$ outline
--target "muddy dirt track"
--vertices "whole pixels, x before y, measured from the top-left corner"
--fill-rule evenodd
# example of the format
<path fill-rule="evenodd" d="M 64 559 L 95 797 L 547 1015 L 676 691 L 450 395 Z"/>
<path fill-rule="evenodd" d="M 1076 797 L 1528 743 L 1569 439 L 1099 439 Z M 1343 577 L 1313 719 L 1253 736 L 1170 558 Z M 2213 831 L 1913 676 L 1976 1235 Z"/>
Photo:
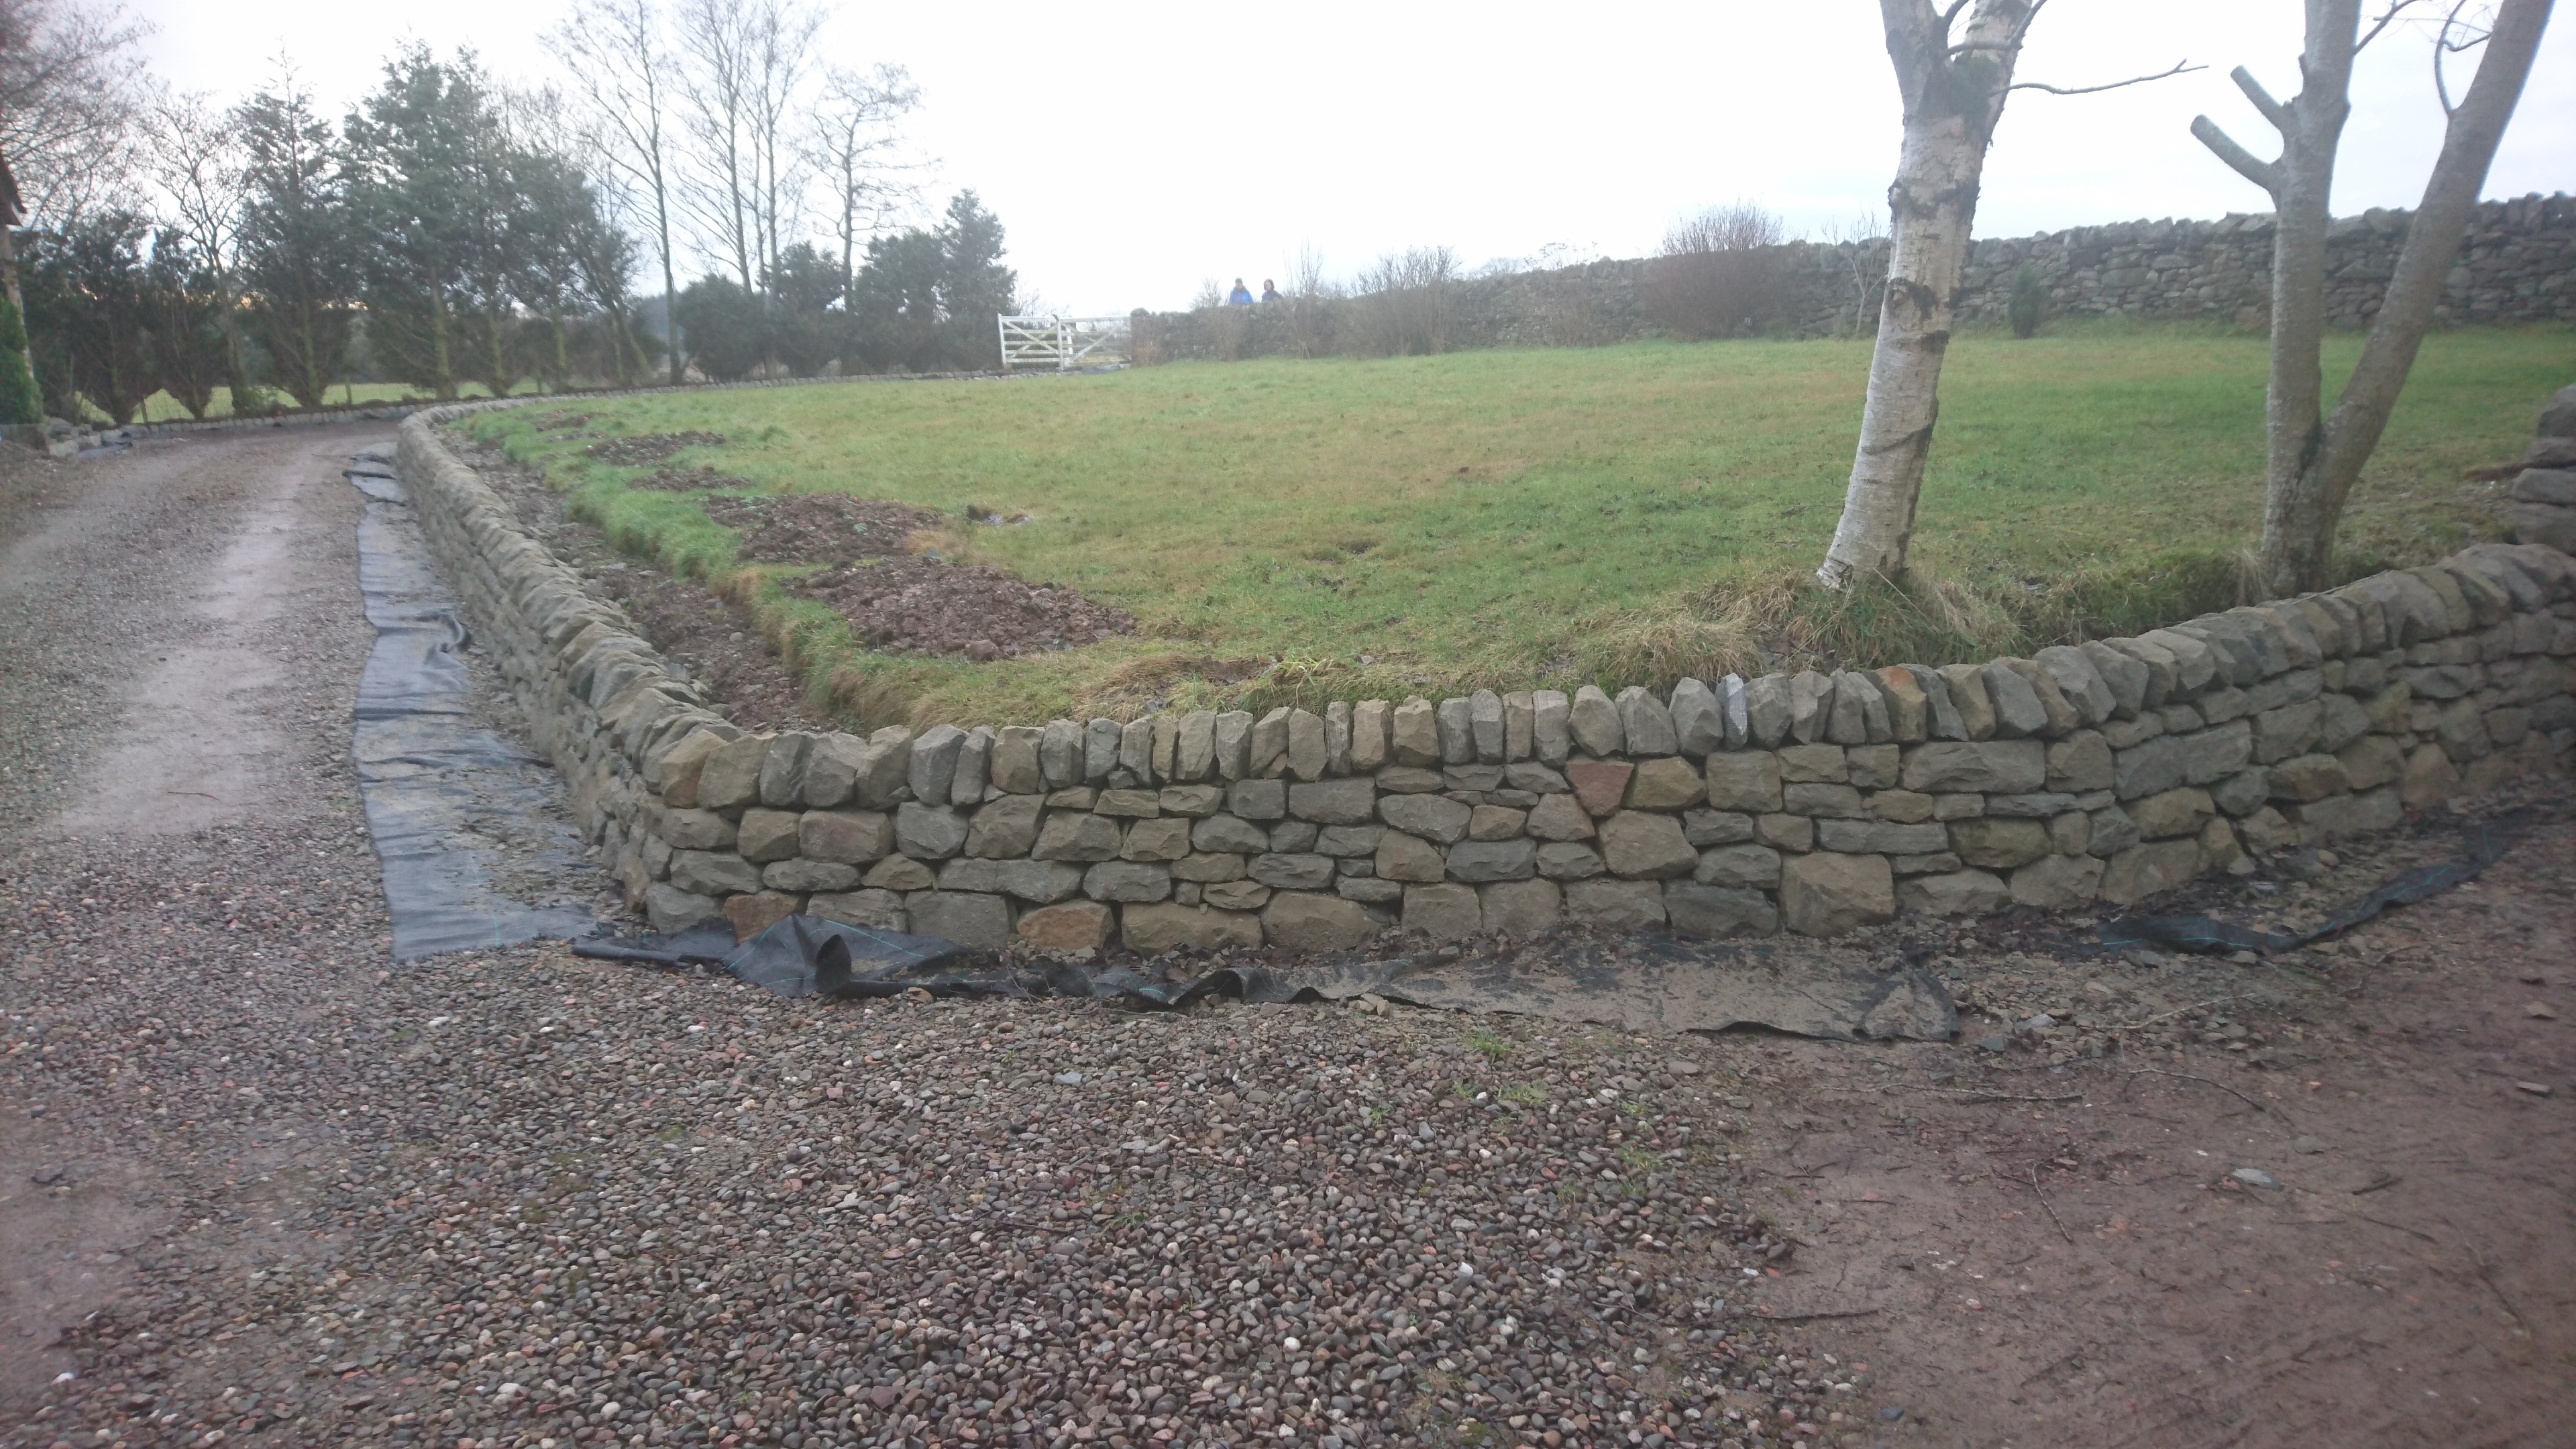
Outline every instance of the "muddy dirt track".
<path fill-rule="evenodd" d="M 356 499 L 337 468 L 384 429 L 148 443 L 117 459 L 0 468 L 0 1442 L 13 1445 L 1323 1443 L 2536 1446 L 2576 1439 L 2576 812 L 2561 780 L 2522 787 L 2532 830 L 2476 884 L 2276 966 L 2081 958 L 1987 936 L 1937 958 L 1978 1010 L 1960 1046 L 1841 1046 L 1760 1035 L 1648 1040 L 1550 1022 L 1219 1005 L 1147 1018 L 1092 1005 L 779 1003 L 729 982 L 583 963 L 552 947 L 446 957 L 396 969 L 348 764 L 349 704 L 369 640 L 354 589 Z M 2352 856 L 2312 889 L 2347 893 L 2454 846 L 2456 824 L 2438 814 Z M 2043 1009 L 2063 1025 L 1997 1052 L 1969 1045 Z"/>

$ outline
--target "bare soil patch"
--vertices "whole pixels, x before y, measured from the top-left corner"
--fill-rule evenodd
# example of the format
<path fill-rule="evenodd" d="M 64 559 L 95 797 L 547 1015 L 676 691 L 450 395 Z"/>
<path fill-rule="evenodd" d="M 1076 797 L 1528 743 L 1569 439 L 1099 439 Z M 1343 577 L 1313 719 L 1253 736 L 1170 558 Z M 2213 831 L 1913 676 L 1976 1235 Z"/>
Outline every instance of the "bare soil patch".
<path fill-rule="evenodd" d="M 1076 647 L 1132 633 L 1136 622 L 1127 612 L 1091 601 L 1071 589 L 1025 582 L 990 566 L 951 564 L 922 556 L 842 565 L 798 581 L 792 591 L 830 604 L 848 620 L 856 636 L 886 653 L 987 659 Z"/>
<path fill-rule="evenodd" d="M 717 596 L 698 580 L 677 578 L 650 564 L 624 556 L 597 526 L 571 516 L 564 499 L 529 468 L 457 431 L 442 434 L 449 447 L 515 508 L 522 522 L 561 559 L 580 570 L 594 591 L 624 607 L 639 630 L 670 660 L 690 673 L 714 696 L 716 709 L 747 730 L 831 729 L 835 722 L 807 703 L 801 681 L 766 643 L 751 611 Z"/>
<path fill-rule="evenodd" d="M 697 468 L 681 469 L 663 467 L 644 477 L 627 481 L 626 487 L 657 491 L 680 492 L 748 488 L 753 486 L 748 478 L 720 473 L 712 467 L 703 465 Z"/>
<path fill-rule="evenodd" d="M 584 456 L 618 466 L 640 466 L 661 462 L 690 446 L 719 446 L 728 441 L 724 435 L 700 431 L 686 431 L 672 434 L 646 434 L 604 439 L 587 445 L 583 450 Z"/>
<path fill-rule="evenodd" d="M 905 541 L 914 533 L 940 529 L 949 521 L 933 511 L 887 501 L 859 499 L 839 492 L 777 496 L 712 497 L 702 501 L 703 509 L 715 523 L 738 530 L 737 557 L 746 562 L 801 564 L 840 564 L 863 558 L 890 557 L 905 552 Z"/>

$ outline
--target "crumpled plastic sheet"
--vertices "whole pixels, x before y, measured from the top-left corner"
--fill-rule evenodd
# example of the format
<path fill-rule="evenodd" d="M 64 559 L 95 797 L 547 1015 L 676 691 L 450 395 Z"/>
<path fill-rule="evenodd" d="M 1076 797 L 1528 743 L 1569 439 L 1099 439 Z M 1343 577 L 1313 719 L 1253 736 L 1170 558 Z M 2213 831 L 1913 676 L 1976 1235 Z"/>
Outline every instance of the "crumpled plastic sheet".
<path fill-rule="evenodd" d="M 2390 905 L 2413 905 L 2456 888 L 2502 857 L 2529 827 L 2532 817 L 2526 810 L 2470 822 L 2462 831 L 2462 854 L 2452 861 L 2409 869 L 2330 915 L 2310 931 L 2278 934 L 2201 916 L 2126 916 L 2101 926 L 2100 939 L 2105 947 L 2156 946 L 2190 952 L 2280 952 L 2332 936 L 2378 915 Z"/>
<path fill-rule="evenodd" d="M 576 955 L 670 965 L 714 964 L 783 996 L 886 997 L 917 989 L 936 997 L 1055 997 L 1117 1001 L 1140 1009 L 1176 1010 L 1211 994 L 1276 1005 L 1346 1000 L 1364 995 L 1438 1010 L 1518 1014 L 1612 1025 L 1629 1031 L 1711 1032 L 1745 1024 L 1832 1040 L 1952 1040 L 1959 1032 L 1956 1005 L 1937 978 L 1913 966 L 1886 972 L 1819 947 L 1701 943 L 1655 937 L 1612 944 L 1548 943 L 1506 954 L 1469 957 L 1452 952 L 1391 959 L 1350 955 L 1290 966 L 1229 965 L 1189 977 L 1057 961 L 1012 968 L 995 955 L 944 941 L 799 916 L 788 916 L 737 947 L 719 924 L 631 943 L 588 941 L 574 945 Z"/>
<path fill-rule="evenodd" d="M 583 843 L 571 829 L 544 824 L 560 816 L 561 785 L 545 761 L 510 745 L 474 721 L 462 651 L 467 637 L 455 597 L 439 573 L 406 494 L 384 454 L 359 454 L 344 475 L 368 497 L 359 532 L 359 579 L 366 617 L 379 633 L 360 678 L 352 751 L 368 823 L 381 864 L 396 961 L 539 939 L 573 939 L 600 929 L 589 909 L 563 901 L 543 905 L 513 898 L 501 884 L 504 863 L 497 837 L 541 833 L 536 862 L 570 873 L 580 867 Z"/>

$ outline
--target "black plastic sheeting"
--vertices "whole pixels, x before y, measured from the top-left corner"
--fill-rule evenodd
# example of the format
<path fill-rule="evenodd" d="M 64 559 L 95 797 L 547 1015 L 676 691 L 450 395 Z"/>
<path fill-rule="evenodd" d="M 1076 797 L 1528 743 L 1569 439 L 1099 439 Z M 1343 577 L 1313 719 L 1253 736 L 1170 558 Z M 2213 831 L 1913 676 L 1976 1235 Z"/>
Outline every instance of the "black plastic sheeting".
<path fill-rule="evenodd" d="M 359 685 L 352 750 L 368 823 L 380 860 L 397 961 L 540 939 L 574 939 L 599 931 L 590 910 L 565 899 L 540 904 L 514 897 L 546 894 L 544 876 L 569 876 L 582 867 L 583 841 L 561 819 L 562 787 L 545 761 L 506 743 L 475 721 L 462 651 L 468 637 L 454 596 L 441 576 L 403 488 L 382 454 L 360 454 L 344 475 L 369 498 L 359 527 L 359 580 L 367 619 L 378 632 Z"/>
<path fill-rule="evenodd" d="M 1452 952 L 1402 958 L 1334 957 L 1292 966 L 1227 965 L 1191 977 L 1054 961 L 1019 966 L 946 940 L 879 930 L 791 915 L 736 947 L 719 924 L 632 942 L 579 941 L 576 955 L 665 965 L 710 964 L 783 996 L 887 997 L 918 989 L 936 997 L 1052 997 L 1116 1001 L 1138 1009 L 1175 1010 L 1211 995 L 1279 1005 L 1345 1000 L 1364 995 L 1440 1010 L 1518 1014 L 1614 1025 L 1632 1031 L 1698 1032 L 1748 1025 L 1837 1040 L 1890 1039 L 1951 1040 L 1959 1031 L 1956 1006 L 1938 979 L 1916 968 L 1883 971 L 1818 949 L 1697 943 L 1658 938 L 1609 944 L 1549 943 L 1511 954 L 1469 957 Z"/>
<path fill-rule="evenodd" d="M 2377 916 L 2390 905 L 2412 905 L 2456 888 L 2502 857 L 2530 826 L 2530 812 L 2519 811 L 2470 823 L 2463 828 L 2462 854 L 2454 861 L 2409 869 L 2332 914 L 2316 927 L 2304 932 L 2283 934 L 2222 922 L 2208 916 L 2135 916 L 2119 918 L 2101 927 L 2101 939 L 2105 947 L 2156 946 L 2191 952 L 2280 952 L 2324 939 Z"/>

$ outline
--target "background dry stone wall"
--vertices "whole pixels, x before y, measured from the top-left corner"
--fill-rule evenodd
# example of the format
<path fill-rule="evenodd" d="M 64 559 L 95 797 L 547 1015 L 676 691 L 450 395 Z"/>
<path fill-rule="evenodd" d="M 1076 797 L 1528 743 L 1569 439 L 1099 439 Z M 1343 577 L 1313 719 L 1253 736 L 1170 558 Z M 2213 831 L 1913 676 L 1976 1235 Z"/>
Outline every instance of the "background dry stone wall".
<path fill-rule="evenodd" d="M 1668 691 L 1539 690 L 1251 712 L 1198 711 L 996 727 L 747 735 L 725 721 L 439 442 L 431 427 L 469 409 L 445 409 L 404 424 L 398 465 L 427 532 L 571 792 L 581 821 L 656 929 L 677 929 L 721 913 L 746 935 L 793 911 L 998 947 L 1017 939 L 1045 949 L 1241 944 L 1339 951 L 1397 924 L 1443 936 L 1536 933 L 1562 922 L 1703 936 L 1842 933 L 1910 912 L 1946 914 L 2143 900 L 2211 869 L 2251 870 L 2247 854 L 2396 825 L 2403 811 L 2568 763 L 2576 748 L 2576 495 L 2562 499 L 2576 437 L 2543 437 L 2516 489 L 2527 543 L 2477 545 L 2437 565 L 2375 575 L 2323 594 L 2212 614 L 2140 635 L 1978 663 L 1682 681 Z M 2576 387 L 2544 414 L 2543 428 L 2576 435 Z"/>
<path fill-rule="evenodd" d="M 2050 315 L 2115 315 L 2152 320 L 2211 320 L 2258 328 L 2268 319 L 2273 218 L 2261 213 L 2219 219 L 2140 221 L 1973 242 L 1957 310 L 1962 323 L 2003 325 L 2013 273 L 2027 260 L 2048 292 Z M 1628 259 L 1462 280 L 1448 289 L 1446 334 L 1449 347 L 1598 345 L 1657 335 L 1639 298 L 1646 262 Z M 2576 197 L 2559 194 L 2480 203 L 2436 314 L 2442 322 L 2576 321 Z M 1778 247 L 1780 330 L 1803 337 L 1865 334 L 1875 327 L 1886 241 Z M 1298 326 L 1288 306 L 1139 314 L 1140 340 L 1152 362 L 1294 355 L 1335 329 Z M 2328 245 L 2327 321 L 2356 329 L 2369 323 L 2381 303 L 2412 215 L 2405 210 L 2375 210 L 2334 222 Z"/>

